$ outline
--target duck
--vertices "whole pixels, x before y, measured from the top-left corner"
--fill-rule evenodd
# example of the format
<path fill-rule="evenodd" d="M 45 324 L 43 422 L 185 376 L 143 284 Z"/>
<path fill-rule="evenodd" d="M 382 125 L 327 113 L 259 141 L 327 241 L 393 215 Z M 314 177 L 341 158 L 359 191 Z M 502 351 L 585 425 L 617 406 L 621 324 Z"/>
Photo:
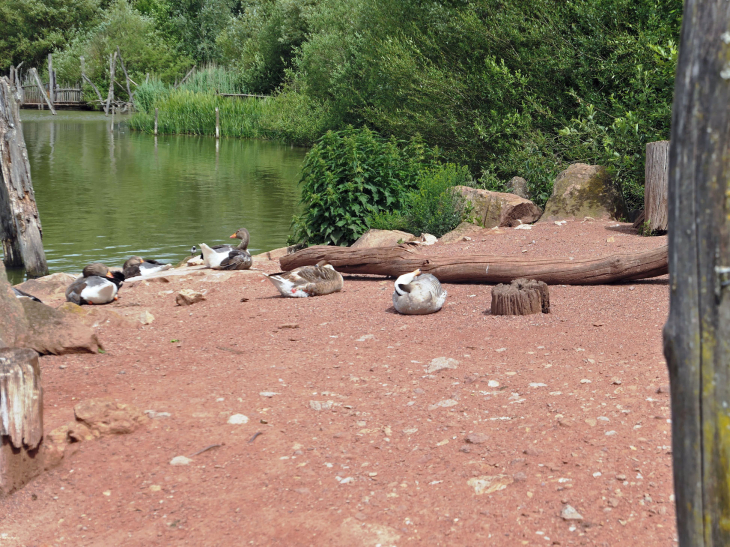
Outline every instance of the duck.
<path fill-rule="evenodd" d="M 43 302 L 38 298 L 32 295 L 14 287 L 12 287 L 13 294 L 18 298 L 25 298 L 41 303 Z"/>
<path fill-rule="evenodd" d="M 412 272 L 402 275 L 395 280 L 395 289 L 393 295 L 393 305 L 397 312 L 408 315 L 423 315 L 438 312 L 442 307 L 447 296 L 447 292 L 442 287 L 438 279 L 431 274 L 422 274 L 420 268 Z"/>
<path fill-rule="evenodd" d="M 221 270 L 244 270 L 248 269 L 252 266 L 253 260 L 247 249 L 250 239 L 249 231 L 245 228 L 242 228 L 228 237 L 242 240 L 238 246 L 228 245 L 220 245 L 211 247 L 203 243 L 199 244 L 202 252 L 202 257 L 206 267 Z"/>
<path fill-rule="evenodd" d="M 138 256 L 131 256 L 124 264 L 122 269 L 125 279 L 140 276 L 148 275 L 171 268 L 170 264 L 161 263 L 155 260 L 150 260 L 144 259 Z"/>
<path fill-rule="evenodd" d="M 283 297 L 305 297 L 330 294 L 342 290 L 343 286 L 343 276 L 324 260 L 319 262 L 314 266 L 303 266 L 288 272 L 280 272 L 272 274 L 264 274 L 274 285 Z"/>
<path fill-rule="evenodd" d="M 123 273 L 118 271 L 110 272 L 109 268 L 101 263 L 93 263 L 88 265 L 83 269 L 81 277 L 76 280 L 67 288 L 65 293 L 67 301 L 80 305 L 89 304 L 107 304 L 117 299 L 117 293 L 123 284 L 125 277 Z"/>

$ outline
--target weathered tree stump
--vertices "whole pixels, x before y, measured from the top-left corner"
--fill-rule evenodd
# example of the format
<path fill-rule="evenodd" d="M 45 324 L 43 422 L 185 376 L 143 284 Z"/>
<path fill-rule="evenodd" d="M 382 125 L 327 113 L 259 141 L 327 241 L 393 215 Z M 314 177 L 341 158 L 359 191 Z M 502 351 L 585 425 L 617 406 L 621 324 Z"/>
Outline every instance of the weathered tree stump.
<path fill-rule="evenodd" d="M 48 269 L 42 243 L 41 226 L 30 174 L 30 167 L 20 119 L 18 105 L 8 79 L 3 77 L 0 81 L 0 239 L 3 248 L 5 264 L 9 266 L 24 266 L 30 276 L 35 277 L 47 275 Z"/>
<path fill-rule="evenodd" d="M 645 193 L 644 197 L 645 209 L 645 222 L 648 222 L 648 228 L 651 233 L 666 233 L 668 226 L 668 187 L 669 149 L 670 141 L 647 142 L 646 149 L 645 176 Z"/>
<path fill-rule="evenodd" d="M 38 450 L 43 434 L 43 410 L 42 391 L 38 355 L 35 351 L 25 348 L 6 348 L 0 350 L 0 499 L 22 486 L 42 471 L 43 465 L 41 459 L 37 457 Z"/>
<path fill-rule="evenodd" d="M 541 281 L 531 280 L 521 278 L 512 281 L 509 285 L 503 284 L 496 285 L 492 290 L 492 296 L 491 311 L 492 315 L 525 315 L 550 312 L 549 291 L 547 284 Z"/>

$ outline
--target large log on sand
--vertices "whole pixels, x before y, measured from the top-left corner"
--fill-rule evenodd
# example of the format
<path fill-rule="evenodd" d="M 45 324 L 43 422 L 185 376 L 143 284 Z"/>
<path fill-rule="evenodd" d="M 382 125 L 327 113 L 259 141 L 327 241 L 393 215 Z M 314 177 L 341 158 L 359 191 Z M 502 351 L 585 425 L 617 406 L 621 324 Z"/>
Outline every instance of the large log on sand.
<path fill-rule="evenodd" d="M 331 246 L 314 246 L 280 258 L 282 268 L 288 271 L 300 266 L 313 265 L 322 260 L 326 260 L 340 273 L 382 275 L 395 277 L 418 269 L 435 276 L 442 282 L 495 283 L 508 283 L 517 278 L 529 278 L 550 284 L 583 285 L 601 284 L 642 279 L 668 274 L 668 258 L 666 245 L 650 251 L 628 254 L 617 254 L 594 259 L 571 260 L 567 259 L 548 259 L 526 260 L 520 258 L 473 254 L 456 256 L 425 255 L 418 252 L 419 246 L 412 244 L 404 244 L 400 246 L 359 249 Z"/>

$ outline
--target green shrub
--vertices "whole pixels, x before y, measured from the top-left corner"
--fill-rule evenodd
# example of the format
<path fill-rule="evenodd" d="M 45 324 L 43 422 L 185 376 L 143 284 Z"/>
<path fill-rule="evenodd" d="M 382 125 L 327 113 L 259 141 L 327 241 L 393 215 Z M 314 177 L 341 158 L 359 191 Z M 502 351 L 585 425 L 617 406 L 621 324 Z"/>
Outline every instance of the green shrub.
<path fill-rule="evenodd" d="M 471 185 L 472 179 L 467 167 L 450 164 L 444 164 L 427 169 L 420 174 L 417 180 L 417 189 L 408 193 L 400 209 L 375 214 L 369 223 L 370 227 L 388 230 L 402 230 L 415 234 L 428 233 L 438 237 L 452 230 L 470 214 L 470 204 L 459 193 L 452 191 L 455 185 Z"/>
<path fill-rule="evenodd" d="M 315 244 L 349 245 L 369 228 L 368 222 L 371 217 L 385 210 L 390 210 L 399 206 L 409 190 L 416 188 L 419 174 L 436 163 L 439 151 L 426 147 L 418 136 L 408 141 L 387 140 L 367 128 L 357 129 L 349 128 L 339 132 L 328 131 L 315 145 L 306 156 L 301 172 L 303 214 L 294 219 L 294 240 Z"/>

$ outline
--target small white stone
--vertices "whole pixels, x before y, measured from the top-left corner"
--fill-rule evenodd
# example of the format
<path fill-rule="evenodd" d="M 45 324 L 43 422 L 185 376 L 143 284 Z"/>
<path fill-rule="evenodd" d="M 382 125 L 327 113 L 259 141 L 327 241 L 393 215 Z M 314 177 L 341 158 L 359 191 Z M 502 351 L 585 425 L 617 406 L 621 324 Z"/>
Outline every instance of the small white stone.
<path fill-rule="evenodd" d="M 500 385 L 498 381 L 494 380 L 490 380 L 488 383 L 488 387 L 497 387 Z"/>
<path fill-rule="evenodd" d="M 189 465 L 193 460 L 185 456 L 176 456 L 170 461 L 170 465 L 176 466 L 180 466 Z"/>
<path fill-rule="evenodd" d="M 534 382 L 529 384 L 529 387 L 535 388 L 542 387 L 547 387 L 547 385 L 543 383 L 538 383 Z"/>
<path fill-rule="evenodd" d="M 587 384 L 591 383 L 591 380 L 587 379 L 581 379 L 580 382 L 582 384 Z"/>
<path fill-rule="evenodd" d="M 593 477 L 597 478 L 603 475 L 602 474 L 600 471 L 596 471 L 598 472 L 593 473 Z"/>
<path fill-rule="evenodd" d="M 570 505 L 566 505 L 561 512 L 561 517 L 565 520 L 583 520 L 582 516 L 575 508 Z"/>
<path fill-rule="evenodd" d="M 460 362 L 452 358 L 442 357 L 434 358 L 426 369 L 426 372 L 430 374 L 443 370 L 448 369 L 456 369 Z"/>
<path fill-rule="evenodd" d="M 274 392 L 260 392 L 260 396 L 271 398 L 272 397 L 279 394 L 280 393 Z"/>
<path fill-rule="evenodd" d="M 616 431 L 612 430 L 605 433 L 606 436 L 612 436 L 617 434 Z"/>
<path fill-rule="evenodd" d="M 239 425 L 248 423 L 249 419 L 248 417 L 242 414 L 235 414 L 231 416 L 230 416 L 227 422 L 229 424 L 235 425 Z"/>

